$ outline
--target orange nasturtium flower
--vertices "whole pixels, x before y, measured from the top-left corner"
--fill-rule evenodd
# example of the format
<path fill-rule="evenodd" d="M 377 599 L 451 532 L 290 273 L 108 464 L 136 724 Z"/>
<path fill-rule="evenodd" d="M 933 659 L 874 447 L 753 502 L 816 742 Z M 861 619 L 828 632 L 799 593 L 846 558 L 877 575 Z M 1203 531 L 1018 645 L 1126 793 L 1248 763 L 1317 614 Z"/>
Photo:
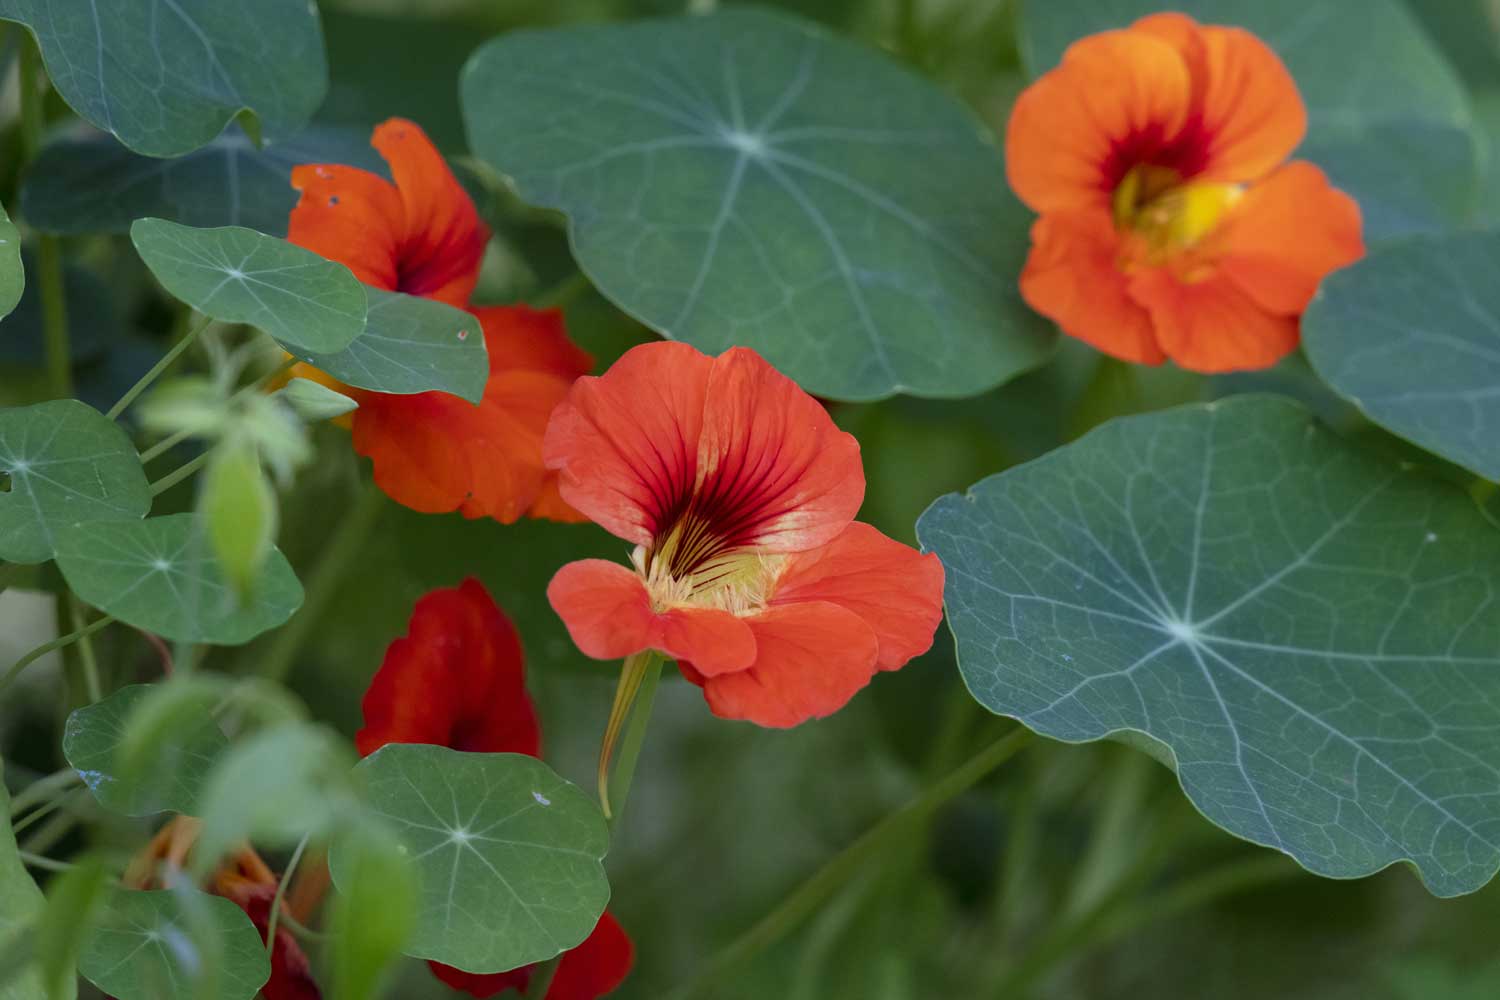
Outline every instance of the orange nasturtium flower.
<path fill-rule="evenodd" d="M 394 500 L 417 511 L 437 513 L 459 510 L 468 518 L 491 517 L 510 524 L 523 515 L 573 521 L 581 518 L 557 498 L 555 482 L 541 463 L 541 442 L 549 414 L 574 378 L 591 370 L 592 360 L 568 339 L 558 310 L 537 311 L 523 306 L 472 307 L 470 301 L 489 234 L 470 199 L 421 129 L 407 120 L 392 119 L 375 128 L 372 143 L 390 166 L 394 184 L 368 171 L 336 164 L 309 164 L 293 169 L 292 184 L 303 193 L 290 216 L 288 240 L 349 267 L 360 280 L 377 288 L 430 298 L 471 311 L 481 322 L 489 358 L 489 377 L 479 406 L 447 393 L 385 394 L 347 388 L 304 364 L 292 372 L 330 384 L 359 401 L 352 420 L 354 449 L 373 460 L 375 482 Z"/>
<path fill-rule="evenodd" d="M 535 710 L 526 690 L 522 647 L 514 626 L 478 581 L 470 578 L 456 588 L 434 590 L 417 601 L 406 635 L 392 642 L 363 699 L 364 725 L 355 738 L 358 751 L 366 756 L 388 743 L 425 743 L 474 752 L 506 752 L 541 757 L 541 736 Z M 545 1000 L 594 1000 L 617 989 L 633 965 L 633 943 L 613 916 L 606 911 L 588 939 L 563 955 Z M 432 972 L 447 985 L 484 999 L 509 989 L 525 992 L 534 970 L 531 966 L 496 974 L 475 974 L 430 961 Z"/>
<path fill-rule="evenodd" d="M 1241 29 L 1198 24 L 1182 14 L 1146 16 L 1127 29 L 1102 32 L 1072 44 L 1059 66 L 1040 77 L 1017 99 L 1005 139 L 1008 177 L 1019 198 L 1041 215 L 1032 228 L 1032 250 L 1019 284 L 1025 300 L 1066 332 L 1124 360 L 1156 364 L 1170 358 L 1184 368 L 1207 372 L 1268 367 L 1296 348 L 1300 316 L 1324 276 L 1363 255 L 1359 207 L 1309 162 L 1285 162 L 1305 134 L 1306 112 L 1293 78 L 1275 54 L 1255 36 Z"/>
<path fill-rule="evenodd" d="M 253 849 L 246 845 L 228 858 L 211 876 L 206 887 L 215 894 L 228 899 L 245 911 L 264 941 L 269 930 L 269 920 L 279 883 L 277 877 Z M 127 888 L 152 889 L 166 887 L 168 872 L 183 870 L 201 831 L 201 820 L 180 814 L 164 825 L 126 870 L 123 881 Z M 307 958 L 285 923 L 279 923 L 270 956 L 271 973 L 258 994 L 268 1000 L 319 1000 L 321 994 L 312 976 Z M 292 908 L 285 898 L 282 903 L 283 913 Z"/>
<path fill-rule="evenodd" d="M 584 654 L 609 660 L 654 650 L 677 660 L 683 675 L 702 688 L 715 715 L 784 728 L 837 711 L 879 671 L 897 669 L 930 647 L 942 612 L 942 563 L 853 520 L 866 487 L 858 443 L 835 426 L 821 405 L 750 349 L 734 348 L 713 359 L 685 344 L 662 342 L 635 347 L 602 376 L 580 378 L 554 414 L 545 441 L 546 463 L 559 471 L 562 498 L 613 534 L 636 545 L 629 567 L 596 558 L 562 566 L 549 585 L 548 598 Z"/>

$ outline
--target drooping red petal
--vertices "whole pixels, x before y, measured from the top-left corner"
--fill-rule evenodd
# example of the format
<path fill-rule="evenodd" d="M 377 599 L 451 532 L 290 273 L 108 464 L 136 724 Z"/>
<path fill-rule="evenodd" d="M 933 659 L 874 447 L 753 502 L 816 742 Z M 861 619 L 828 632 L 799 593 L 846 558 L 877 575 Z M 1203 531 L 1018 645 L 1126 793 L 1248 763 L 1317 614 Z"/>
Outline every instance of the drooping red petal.
<path fill-rule="evenodd" d="M 929 649 L 942 616 L 944 569 L 936 554 L 925 555 L 882 534 L 870 525 L 853 521 L 843 533 L 823 547 L 793 555 L 782 570 L 769 603 L 774 606 L 821 600 L 854 612 L 872 628 L 878 643 L 878 668 L 893 671 Z"/>
<path fill-rule="evenodd" d="M 475 286 L 489 231 L 480 220 L 471 199 L 449 169 L 446 162 L 419 126 L 405 119 L 391 118 L 375 128 L 372 143 L 389 165 L 402 203 L 403 239 L 399 249 L 398 291 L 441 301 L 459 307 L 466 306 Z"/>
<path fill-rule="evenodd" d="M 618 659 L 653 648 L 675 659 L 687 659 L 700 664 L 703 672 L 717 674 L 746 668 L 755 658 L 755 641 L 745 620 L 719 609 L 687 607 L 675 608 L 656 613 L 642 579 L 621 564 L 591 558 L 566 564 L 555 574 L 548 588 L 548 599 L 567 628 L 576 646 L 589 657 L 605 660 Z"/>
<path fill-rule="evenodd" d="M 754 664 L 746 670 L 715 676 L 700 676 L 710 709 L 720 717 L 750 721 L 765 727 L 786 728 L 836 712 L 870 681 L 877 669 L 879 646 L 874 630 L 854 612 L 826 601 L 778 605 L 745 620 L 755 635 L 757 654 Z"/>
<path fill-rule="evenodd" d="M 270 956 L 271 970 L 269 980 L 260 988 L 260 996 L 267 1000 L 320 1000 L 321 993 L 312 976 L 308 960 L 297 941 L 284 924 L 278 923 L 275 942 Z M 272 904 L 277 890 L 277 882 L 260 883 L 237 877 L 220 878 L 214 889 L 217 894 L 229 899 L 246 912 L 260 935 L 262 943 L 266 941 Z"/>
<path fill-rule="evenodd" d="M 365 725 L 355 737 L 360 754 L 367 755 L 387 743 L 426 743 L 474 752 L 510 752 L 539 756 L 540 734 L 534 708 L 525 688 L 523 653 L 516 630 L 479 581 L 470 578 L 456 588 L 435 590 L 417 601 L 406 635 L 392 642 L 363 699 Z"/>
<path fill-rule="evenodd" d="M 698 474 L 697 463 L 711 359 L 686 344 L 659 341 L 628 350 L 603 376 L 579 378 L 554 412 L 544 442 L 545 465 L 559 473 L 559 490 L 564 500 L 617 537 L 648 545 L 659 530 L 669 525 L 689 495 Z"/>
<path fill-rule="evenodd" d="M 634 950 L 631 940 L 613 916 L 606 911 L 588 938 L 578 946 L 564 954 L 554 978 L 547 991 L 546 1000 L 596 1000 L 609 994 L 621 985 L 633 966 Z M 503 973 L 486 975 L 470 973 L 434 962 L 428 962 L 433 974 L 448 986 L 484 1000 L 510 988 L 523 993 L 529 985 L 535 966 L 529 966 Z"/>
<path fill-rule="evenodd" d="M 751 349 L 733 347 L 714 360 L 708 384 L 691 511 L 730 547 L 751 546 L 769 551 L 796 552 L 828 542 L 850 524 L 863 499 L 865 482 L 857 440 L 837 428 L 824 407 Z"/>

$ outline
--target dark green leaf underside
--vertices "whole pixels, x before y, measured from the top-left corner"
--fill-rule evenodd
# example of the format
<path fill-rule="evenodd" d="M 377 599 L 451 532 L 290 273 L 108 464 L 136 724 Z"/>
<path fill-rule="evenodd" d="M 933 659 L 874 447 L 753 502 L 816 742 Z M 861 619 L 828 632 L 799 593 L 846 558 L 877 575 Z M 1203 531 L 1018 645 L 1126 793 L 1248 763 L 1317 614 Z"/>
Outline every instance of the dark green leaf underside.
<path fill-rule="evenodd" d="M 176 641 L 240 644 L 285 622 L 302 602 L 303 591 L 285 557 L 273 549 L 255 592 L 243 606 L 223 578 L 193 515 L 184 513 L 140 521 L 99 521 L 78 525 L 59 533 L 56 559 L 70 587 L 83 600 L 133 626 Z"/>
<path fill-rule="evenodd" d="M 0 558 L 19 563 L 38 563 L 53 557 L 57 531 L 75 523 L 99 519 L 140 518 L 149 510 L 152 496 L 137 453 L 125 432 L 94 409 L 76 400 L 58 400 L 0 411 L 0 471 L 9 475 L 9 491 L 0 492 Z"/>
<path fill-rule="evenodd" d="M 1408 860 L 1434 893 L 1447 896 L 1479 889 L 1500 864 L 1500 539 L 1459 492 L 1365 457 L 1336 439 L 1297 405 L 1267 397 L 1241 398 L 1113 422 L 1064 449 L 937 502 L 919 521 L 919 537 L 948 567 L 947 602 L 965 680 L 980 703 L 1055 738 L 1079 742 L 1135 729 L 1172 750 L 1184 791 L 1207 817 L 1241 837 L 1281 849 L 1318 874 L 1354 878 Z"/>
<path fill-rule="evenodd" d="M 415 930 L 405 950 L 408 955 L 440 961 L 474 972 L 497 972 L 548 959 L 578 944 L 593 930 L 610 895 L 601 861 L 609 846 L 603 817 L 591 799 L 534 758 L 513 754 L 470 754 L 435 746 L 390 744 L 365 759 L 357 769 L 366 781 L 371 808 L 390 822 L 417 868 L 422 895 Z M 336 847 L 331 863 L 336 882 L 341 880 L 341 857 Z"/>
<path fill-rule="evenodd" d="M 1002 159 L 978 123 L 955 100 L 871 50 L 832 37 L 804 22 L 764 12 L 735 10 L 695 18 L 507 34 L 483 47 L 466 66 L 461 90 L 469 136 L 476 153 L 513 179 L 524 199 L 566 212 L 576 257 L 599 289 L 623 308 L 665 334 L 715 353 L 735 344 L 754 348 L 813 393 L 840 399 L 874 399 L 898 393 L 950 397 L 981 392 L 1046 359 L 1051 340 L 1019 301 L 1015 286 L 1025 242 L 1026 214 L 1004 188 Z"/>
<path fill-rule="evenodd" d="M 1302 320 L 1307 355 L 1323 379 L 1380 425 L 1492 481 L 1500 480 L 1500 280 L 1500 235 L 1482 232 L 1418 237 L 1387 247 L 1328 279 Z"/>

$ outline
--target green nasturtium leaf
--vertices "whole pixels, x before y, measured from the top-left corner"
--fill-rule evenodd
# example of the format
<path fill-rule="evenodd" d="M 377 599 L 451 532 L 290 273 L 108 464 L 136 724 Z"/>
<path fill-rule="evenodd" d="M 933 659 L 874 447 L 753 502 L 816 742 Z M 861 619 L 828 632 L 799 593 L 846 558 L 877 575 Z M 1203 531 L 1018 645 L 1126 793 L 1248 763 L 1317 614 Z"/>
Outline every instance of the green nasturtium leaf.
<path fill-rule="evenodd" d="M 241 227 L 196 229 L 160 219 L 140 219 L 131 226 L 131 238 L 145 263 L 171 294 L 206 315 L 225 322 L 251 324 L 265 331 L 290 351 L 329 352 L 347 349 L 365 328 L 366 297 L 364 287 L 346 267 L 293 244 Z"/>
<path fill-rule="evenodd" d="M 341 163 L 383 173 L 384 166 L 369 145 L 368 135 L 345 129 L 313 128 L 258 150 L 240 128 L 230 127 L 205 146 L 181 157 L 162 159 L 136 154 L 102 132 L 59 139 L 48 144 L 25 172 L 20 197 L 23 218 L 35 229 L 58 234 L 125 233 L 137 218 L 157 217 L 193 227 L 241 226 L 274 236 L 286 236 L 289 214 L 299 198 L 289 179 L 294 166 L 311 163 Z"/>
<path fill-rule="evenodd" d="M 368 311 L 364 332 L 340 352 L 298 354 L 326 373 L 351 386 L 390 394 L 411 394 L 436 390 L 456 395 L 475 403 L 481 400 L 489 372 L 486 349 L 479 322 L 472 314 L 433 300 L 368 288 Z"/>
<path fill-rule="evenodd" d="M 223 576 L 194 515 L 185 513 L 136 521 L 101 521 L 79 524 L 58 533 L 56 560 L 70 588 L 84 601 L 130 625 L 176 641 L 238 645 L 285 622 L 300 605 L 304 591 L 279 549 L 271 553 L 253 597 L 241 602 Z"/>
<path fill-rule="evenodd" d="M 919 521 L 918 536 L 947 566 L 946 600 L 964 680 L 980 703 L 1047 736 L 1076 743 L 1126 732 L 1156 741 L 1172 752 L 1183 791 L 1208 818 L 1240 837 L 1284 851 L 1313 872 L 1330 877 L 1360 877 L 1402 860 L 1413 865 L 1432 892 L 1444 897 L 1477 890 L 1500 868 L 1500 634 L 1500 539 L 1460 491 L 1366 456 L 1332 435 L 1297 404 L 1271 397 L 1244 396 L 1111 422 L 1063 449 L 937 501 Z"/>
<path fill-rule="evenodd" d="M 124 431 L 93 408 L 75 400 L 66 399 L 0 410 L 0 472 L 9 477 L 8 489 L 0 492 L 0 558 L 19 563 L 40 563 L 54 556 L 58 532 L 76 523 L 102 519 L 143 518 L 151 506 L 151 492 L 137 452 Z"/>
<path fill-rule="evenodd" d="M 1400 0 L 1362 0 L 1358 3 L 1321 5 L 1312 15 L 1305 0 L 1028 0 L 1023 6 L 1021 41 L 1023 59 L 1033 76 L 1055 66 L 1070 43 L 1090 33 L 1127 26 L 1141 16 L 1166 10 L 1185 12 L 1203 23 L 1241 26 L 1255 33 L 1278 53 L 1294 76 L 1308 109 L 1308 137 L 1295 155 L 1323 166 L 1333 183 L 1356 198 L 1363 212 L 1366 239 L 1374 241 L 1461 225 L 1472 211 L 1479 175 L 1479 146 L 1472 132 L 1468 102 L 1460 79 Z"/>
<path fill-rule="evenodd" d="M 10 314 L 19 302 L 25 285 L 25 273 L 21 257 L 21 241 L 17 228 L 6 213 L 4 207 L 0 204 L 0 319 Z"/>
<path fill-rule="evenodd" d="M 44 910 L 45 901 L 42 893 L 27 871 L 18 854 L 18 846 L 9 821 L 10 799 L 3 777 L 3 761 L 0 761 L 0 817 L 7 817 L 6 821 L 0 824 L 0 904 L 0 952 L 6 951 L 22 935 L 31 935 L 34 922 Z M 0 1000 L 47 1000 L 40 973 L 33 964 L 29 963 L 19 976 L 7 976 L 5 981 L 0 981 Z"/>
<path fill-rule="evenodd" d="M 247 914 L 227 899 L 184 888 L 168 891 L 115 890 L 108 896 L 100 920 L 84 944 L 78 971 L 107 995 L 123 1000 L 198 1000 L 206 996 L 218 1000 L 251 1000 L 268 979 L 271 967 L 263 941 Z"/>
<path fill-rule="evenodd" d="M 552 957 L 579 944 L 592 932 L 610 895 L 601 860 L 608 850 L 608 833 L 600 811 L 589 797 L 534 758 L 513 754 L 477 754 L 424 745 L 389 744 L 361 762 L 355 772 L 364 778 L 371 810 L 391 824 L 417 869 L 421 893 L 415 928 L 405 953 L 481 973 L 504 971 Z M 330 861 L 334 880 L 342 888 L 351 884 L 353 861 L 346 846 L 335 845 Z"/>
<path fill-rule="evenodd" d="M 84 3 L 79 0 L 0 0 L 0 19 L 24 23 L 37 39 L 48 76 L 60 94 L 81 116 L 141 154 L 160 157 L 180 155 L 211 141 L 243 110 L 254 114 L 260 133 L 272 139 L 294 134 L 321 104 L 328 83 L 318 9 L 304 0 L 256 0 L 252 4 L 215 0 L 113 0 Z"/>
<path fill-rule="evenodd" d="M 900 393 L 951 398 L 982 392 L 1045 360 L 1052 340 L 1019 299 L 1015 284 L 1025 250 L 1026 213 L 1006 189 L 1001 157 L 977 120 L 952 98 L 875 52 L 832 36 L 812 24 L 767 12 L 728 10 L 713 15 L 624 25 L 511 32 L 487 44 L 470 59 L 462 79 L 462 102 L 471 145 L 479 156 L 512 178 L 523 199 L 567 213 L 575 256 L 601 293 L 660 332 L 714 354 L 736 344 L 752 347 L 811 392 L 833 398 L 864 401 Z"/>
<path fill-rule="evenodd" d="M 77 992 L 77 965 L 83 942 L 108 889 L 109 875 L 103 860 L 95 855 L 80 859 L 71 868 L 53 877 L 49 883 L 45 908 L 37 922 L 35 937 L 35 959 L 47 988 L 49 1000 L 71 1000 Z"/>
<path fill-rule="evenodd" d="M 229 744 L 212 715 L 203 711 L 172 720 L 174 724 L 148 740 L 139 740 L 148 750 L 141 761 L 121 762 L 119 752 L 129 727 L 137 723 L 133 709 L 159 689 L 151 685 L 129 685 L 100 701 L 74 711 L 67 719 L 62 745 L 64 755 L 103 807 L 129 816 L 145 816 L 167 811 L 198 815 L 199 795 L 211 769 Z"/>
<path fill-rule="evenodd" d="M 1329 276 L 1301 323 L 1307 355 L 1320 376 L 1376 423 L 1492 481 L 1500 479 L 1500 281 L 1500 233 L 1459 233 L 1414 237 L 1379 250 L 1349 268 Z"/>

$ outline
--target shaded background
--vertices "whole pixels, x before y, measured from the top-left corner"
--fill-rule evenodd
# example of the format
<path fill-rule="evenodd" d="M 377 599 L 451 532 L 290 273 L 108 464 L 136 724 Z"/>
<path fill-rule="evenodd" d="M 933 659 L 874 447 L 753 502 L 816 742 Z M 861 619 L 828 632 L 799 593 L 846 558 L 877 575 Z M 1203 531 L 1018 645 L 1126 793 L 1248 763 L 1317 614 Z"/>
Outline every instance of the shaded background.
<path fill-rule="evenodd" d="M 703 995 L 728 998 L 1238 997 L 1452 999 L 1500 997 L 1500 884 L 1460 900 L 1434 900 L 1404 868 L 1356 882 L 1324 881 L 1215 829 L 1186 804 L 1169 770 L 1117 743 L 1078 747 L 1039 742 L 868 869 L 777 945 Z M 1012 724 L 989 716 L 962 691 L 945 627 L 933 652 L 894 675 L 883 675 L 838 716 L 781 733 L 713 719 L 696 689 L 672 676 L 665 686 L 610 866 L 614 911 L 637 941 L 637 969 L 616 997 L 658 997 L 743 932 L 832 854 Z M 358 564 L 304 646 L 288 681 L 317 715 L 351 735 L 360 723 L 359 699 L 388 642 L 404 631 L 413 601 L 429 589 L 479 576 L 522 630 L 549 763 L 588 788 L 616 673 L 577 654 L 544 599 L 545 582 L 562 562 L 588 555 L 620 558 L 624 545 L 591 525 L 497 524 L 415 514 L 387 504 Z M 992 393 L 959 402 L 906 400 L 833 407 L 837 421 L 862 441 L 869 487 L 862 518 L 910 543 L 917 514 L 935 497 L 1061 445 L 1104 418 L 1247 389 L 1289 393 L 1310 403 L 1341 431 L 1402 450 L 1321 389 L 1298 357 L 1265 374 L 1222 379 L 1124 367 L 1068 342 L 1050 365 Z M 393 114 L 416 119 L 463 170 L 466 151 L 457 101 L 457 72 L 474 46 L 508 27 L 679 12 L 663 0 L 322 0 L 332 85 L 319 121 L 365 129 Z M 1021 85 L 1008 0 L 827 0 L 780 4 L 882 48 L 959 95 L 998 133 Z M 70 303 L 84 391 L 108 403 L 157 357 L 172 321 L 118 237 L 72 239 Z M 496 233 L 475 301 L 510 302 L 564 282 L 573 271 L 558 217 L 525 208 L 475 170 L 465 177 Z M 1410 0 L 1411 7 L 1469 85 L 1490 155 L 1473 222 L 1482 225 L 1500 210 L 1494 143 L 1500 135 L 1500 48 L 1493 5 L 1482 0 Z M 286 499 L 282 546 L 304 578 L 354 497 L 360 470 L 339 429 L 318 429 L 319 456 Z M 61 720 L 77 697 L 53 666 L 0 705 L 0 750 L 18 772 L 56 769 Z M 566 305 L 570 331 L 604 365 L 650 333 L 586 289 Z M 25 395 L 34 368 L 24 311 L 7 322 L 0 362 L 0 405 Z M 47 604 L 10 591 L 0 601 L 0 651 L 17 654 L 36 643 Z M 14 185 L 14 87 L 0 101 L 0 191 L 9 205 Z M 388 995 L 412 1000 L 453 996 L 412 960 Z M 251 673 L 275 634 L 245 648 L 214 652 L 209 667 Z M 135 843 L 143 828 L 119 823 L 92 830 L 96 842 Z M 105 662 L 130 662 L 138 644 L 129 634 L 100 649 Z M 155 676 L 155 660 L 146 654 L 110 686 Z M 167 503 L 191 505 L 186 488 Z"/>

